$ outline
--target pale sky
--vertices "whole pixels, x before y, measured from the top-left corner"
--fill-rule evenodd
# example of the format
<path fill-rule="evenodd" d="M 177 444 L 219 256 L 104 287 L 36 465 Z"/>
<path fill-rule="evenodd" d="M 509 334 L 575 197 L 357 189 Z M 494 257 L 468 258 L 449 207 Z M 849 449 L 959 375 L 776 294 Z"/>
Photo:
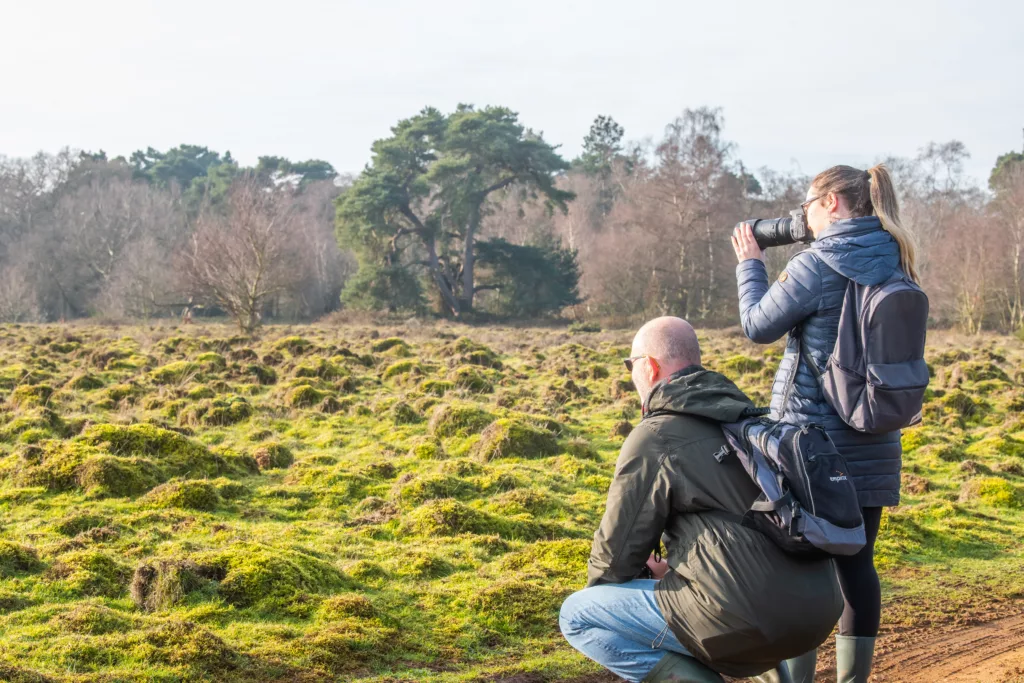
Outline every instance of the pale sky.
<path fill-rule="evenodd" d="M 568 158 L 575 156 L 593 118 L 609 114 L 625 127 L 627 139 L 658 138 L 682 109 L 706 105 L 724 108 L 725 134 L 749 169 L 764 166 L 813 174 L 836 162 L 865 166 L 885 155 L 910 156 L 931 141 L 963 140 L 972 154 L 968 173 L 984 182 L 997 155 L 1024 147 L 1024 2 L 903 0 L 843 2 L 650 1 L 560 0 L 503 2 L 440 0 L 315 1 L 226 1 L 0 0 L 0 155 L 21 156 L 65 146 L 125 155 L 148 146 L 164 149 L 182 143 L 206 145 L 250 165 L 261 155 L 326 159 L 341 171 L 357 172 L 368 162 L 371 141 L 387 135 L 392 124 L 429 104 L 447 112 L 460 102 L 509 106 Z"/>

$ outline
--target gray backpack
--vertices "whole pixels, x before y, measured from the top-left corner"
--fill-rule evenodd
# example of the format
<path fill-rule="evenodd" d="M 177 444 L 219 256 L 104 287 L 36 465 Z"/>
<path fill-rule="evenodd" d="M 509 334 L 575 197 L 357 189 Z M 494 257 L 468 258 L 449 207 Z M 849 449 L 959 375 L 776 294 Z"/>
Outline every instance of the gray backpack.
<path fill-rule="evenodd" d="M 847 424 L 858 431 L 874 434 L 885 433 L 920 423 L 924 393 L 931 377 L 923 356 L 929 307 L 928 298 L 920 287 L 898 269 L 889 280 L 874 286 L 861 285 L 852 280 L 848 284 L 838 326 L 837 342 L 824 370 L 819 370 L 808 354 L 808 364 L 818 378 L 827 401 Z"/>
<path fill-rule="evenodd" d="M 764 417 L 749 417 L 738 422 L 721 425 L 727 442 L 714 456 L 721 463 L 728 456 L 735 456 L 762 492 L 741 520 L 742 524 L 762 532 L 786 552 L 802 556 L 854 555 L 866 544 L 866 532 L 856 490 L 849 477 L 847 465 L 824 429 L 816 425 L 798 425 L 774 421 Z"/>

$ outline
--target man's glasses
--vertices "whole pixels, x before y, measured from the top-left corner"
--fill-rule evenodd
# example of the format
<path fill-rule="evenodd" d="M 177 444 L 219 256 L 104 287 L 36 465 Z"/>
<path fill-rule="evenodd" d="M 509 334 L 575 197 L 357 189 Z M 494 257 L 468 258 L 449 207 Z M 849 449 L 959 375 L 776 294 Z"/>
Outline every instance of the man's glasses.
<path fill-rule="evenodd" d="M 647 355 L 641 355 L 623 359 L 623 362 L 626 368 L 630 372 L 632 372 L 634 360 L 635 361 L 646 357 L 649 361 L 655 368 L 657 370 L 658 366 L 655 359 Z"/>

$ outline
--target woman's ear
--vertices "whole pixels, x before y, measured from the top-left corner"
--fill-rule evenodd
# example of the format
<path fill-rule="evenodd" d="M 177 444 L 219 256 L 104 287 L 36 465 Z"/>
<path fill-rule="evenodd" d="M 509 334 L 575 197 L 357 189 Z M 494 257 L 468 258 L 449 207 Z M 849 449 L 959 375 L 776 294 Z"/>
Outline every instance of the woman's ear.
<path fill-rule="evenodd" d="M 834 192 L 829 192 L 826 198 L 826 208 L 828 213 L 834 213 L 838 211 L 839 207 L 839 202 L 838 195 Z"/>

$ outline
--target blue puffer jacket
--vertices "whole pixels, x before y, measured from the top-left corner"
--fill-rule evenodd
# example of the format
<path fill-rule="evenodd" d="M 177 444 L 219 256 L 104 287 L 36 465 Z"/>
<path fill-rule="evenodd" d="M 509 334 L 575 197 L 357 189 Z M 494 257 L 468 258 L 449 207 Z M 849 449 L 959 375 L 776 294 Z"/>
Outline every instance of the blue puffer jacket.
<path fill-rule="evenodd" d="M 806 363 L 808 354 L 819 368 L 823 368 L 835 345 L 839 318 L 848 281 L 852 279 L 863 285 L 879 284 L 889 278 L 900 265 L 899 246 L 874 215 L 838 221 L 827 228 L 811 246 L 793 257 L 775 283 L 769 286 L 766 266 L 759 259 L 747 259 L 737 266 L 740 315 L 745 334 L 755 343 L 772 343 L 789 331 L 786 350 L 774 380 L 771 404 L 772 418 L 801 424 L 814 423 L 823 426 L 847 461 L 863 507 L 891 506 L 899 504 L 901 458 L 900 431 L 876 435 L 858 432 L 847 426 L 826 401 L 816 377 Z M 800 338 L 804 341 L 804 358 L 798 362 Z"/>

